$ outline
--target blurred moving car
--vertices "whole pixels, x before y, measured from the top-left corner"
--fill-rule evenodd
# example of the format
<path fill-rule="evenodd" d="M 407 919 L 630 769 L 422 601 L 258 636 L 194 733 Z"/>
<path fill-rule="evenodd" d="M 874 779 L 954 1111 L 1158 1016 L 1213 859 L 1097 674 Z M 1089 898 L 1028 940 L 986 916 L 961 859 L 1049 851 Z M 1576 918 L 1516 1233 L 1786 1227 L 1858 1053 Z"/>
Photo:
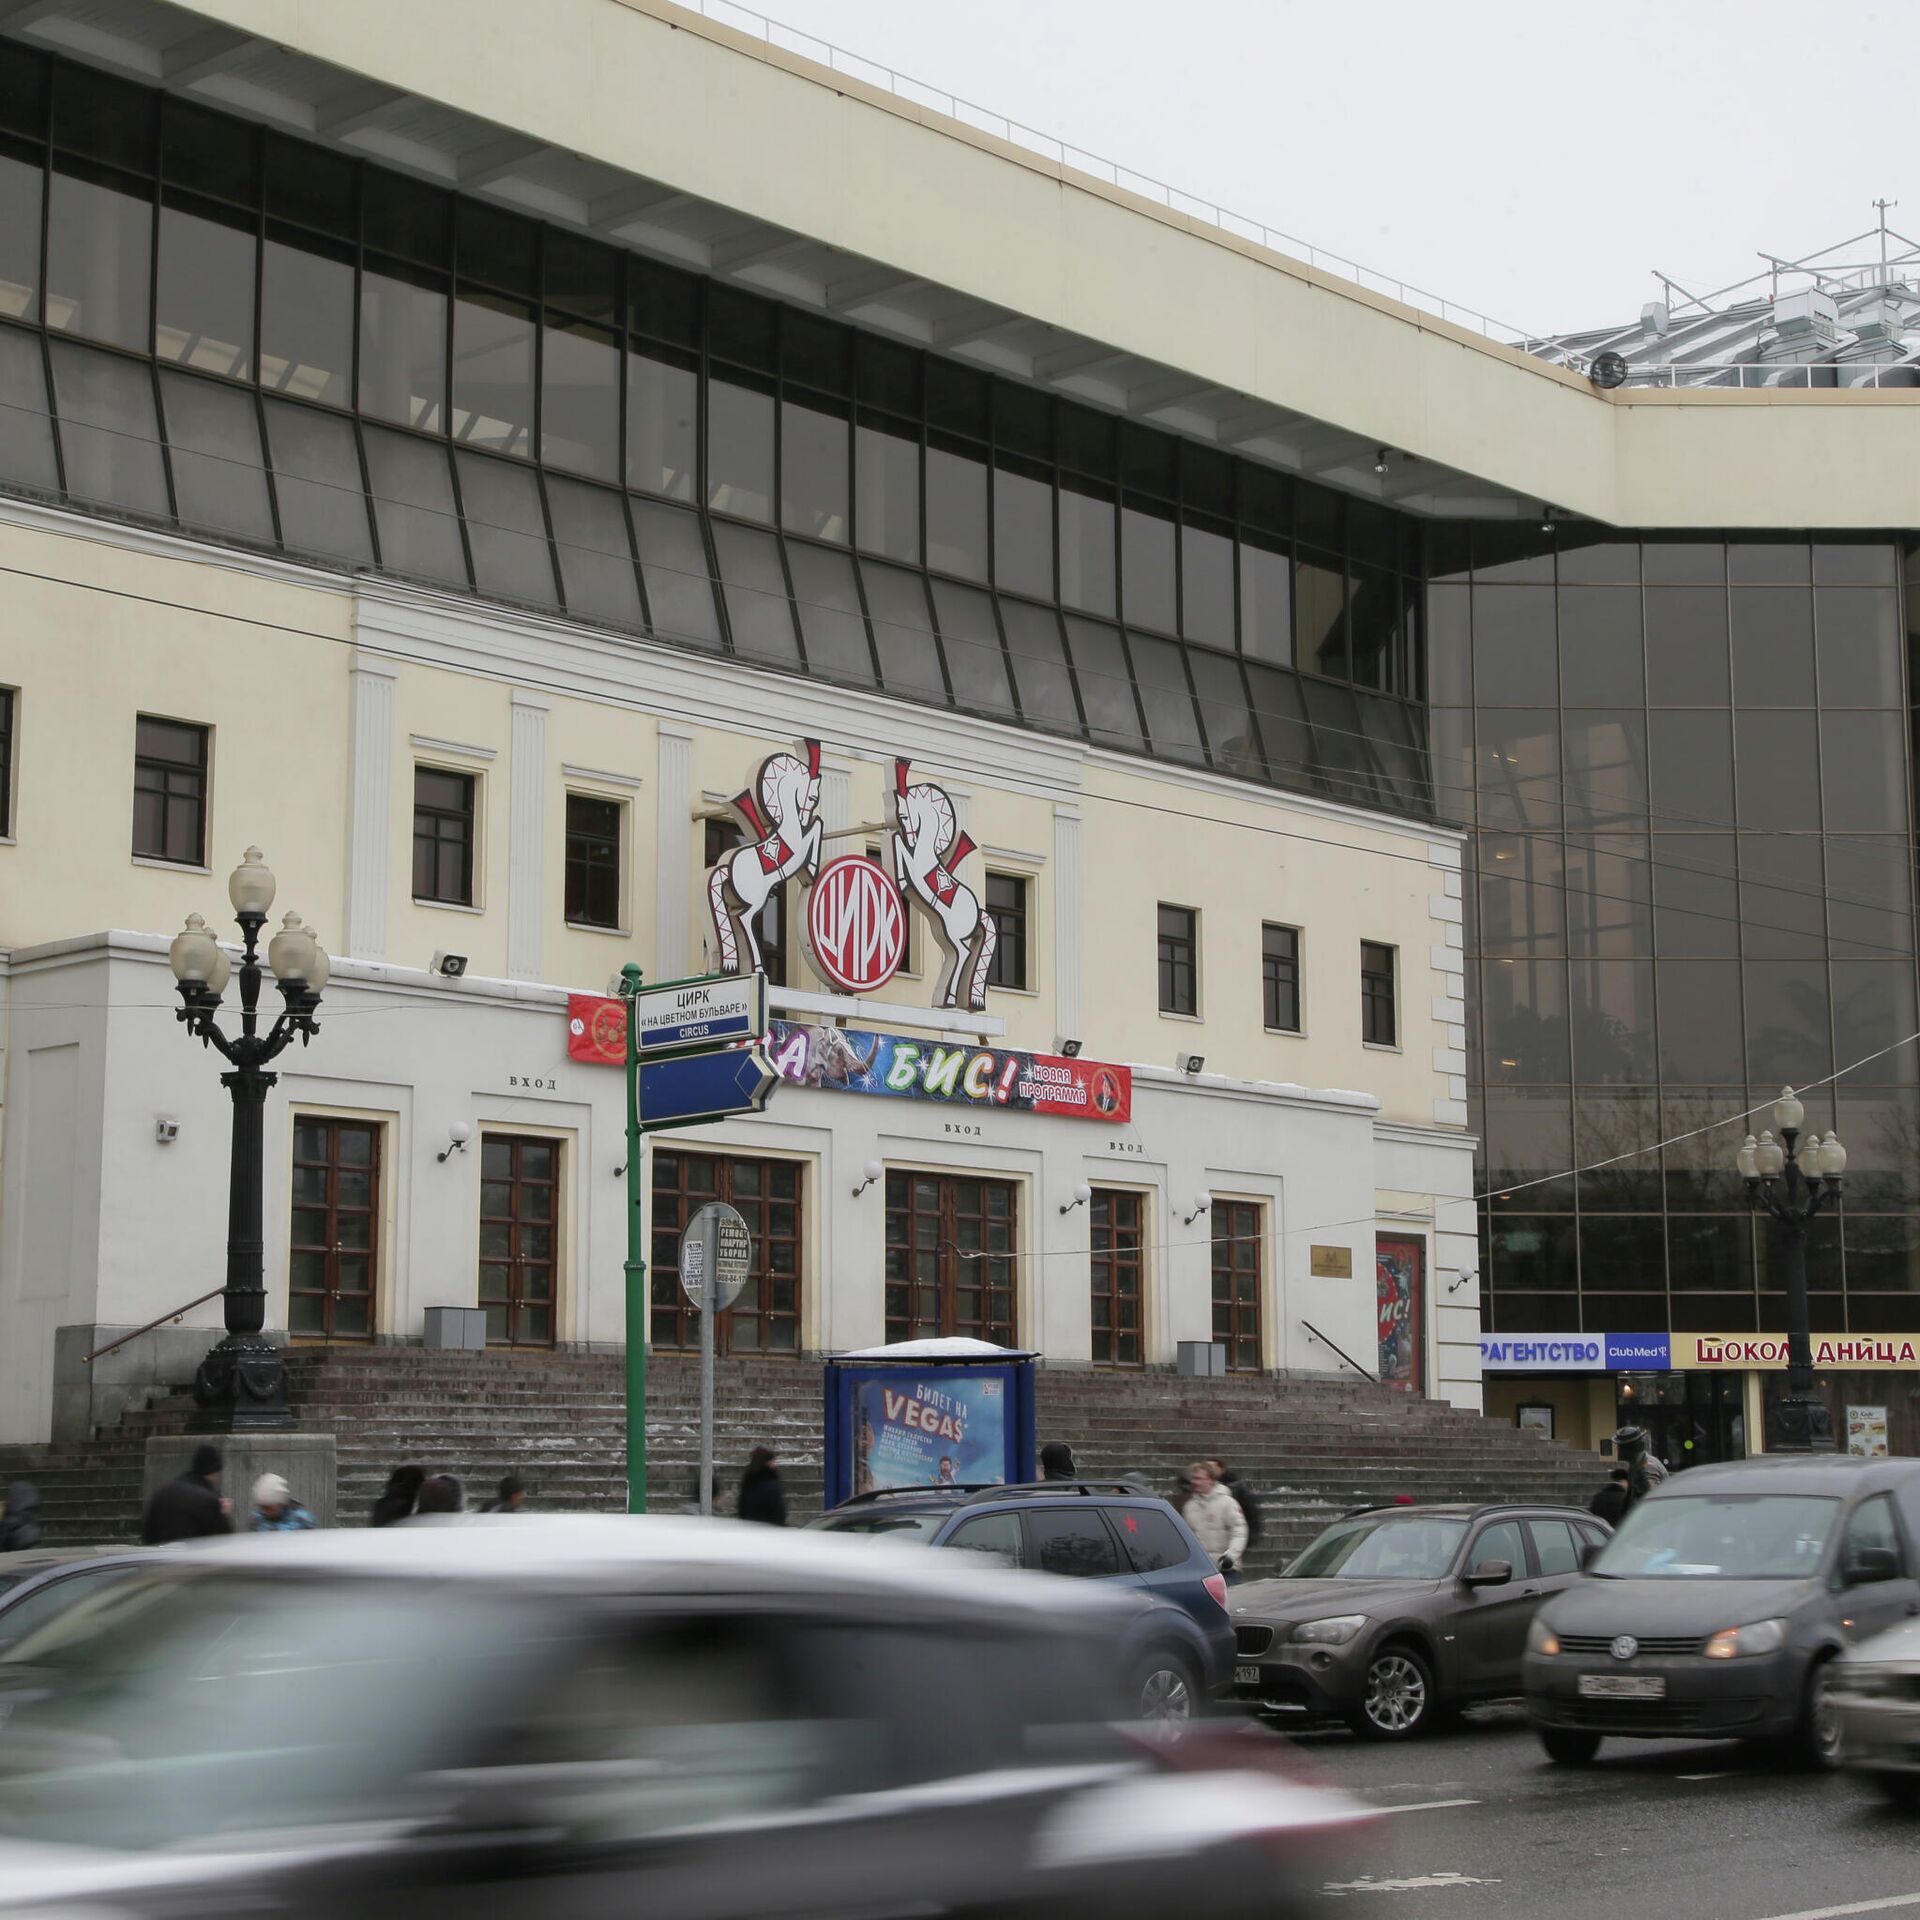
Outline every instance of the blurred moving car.
<path fill-rule="evenodd" d="M 1907 1811 L 1920 1811 L 1920 1620 L 1909 1618 L 1840 1656 L 1833 1668 L 1831 1699 L 1838 1719 L 1844 1765 L 1870 1778 L 1889 1802 Z"/>
<path fill-rule="evenodd" d="M 1285 1744 L 1257 1730 L 1120 1728 L 1100 1640 L 1124 1596 L 994 1573 L 956 1584 L 926 1556 L 857 1551 L 839 1540 L 708 1521 L 559 1517 L 434 1520 L 405 1529 L 248 1537 L 181 1548 L 24 1641 L 0 1672 L 0 1911 L 79 1909 L 140 1918 L 248 1910 L 307 1920 L 555 1920 L 655 1912 L 700 1920 L 766 1915 L 1095 1912 L 1131 1920 L 1178 1910 L 1204 1887 L 1210 1920 L 1295 1911 L 1368 1810 L 1293 1775 Z"/>
<path fill-rule="evenodd" d="M 1147 1615 L 1130 1624 L 1119 1645 L 1119 1663 L 1142 1719 L 1181 1722 L 1193 1717 L 1230 1686 L 1234 1646 L 1225 1579 L 1176 1510 L 1167 1502 L 1120 1482 L 1047 1481 L 971 1488 L 903 1488 L 858 1495 L 808 1524 L 815 1530 L 974 1552 L 995 1564 L 1099 1581 L 1139 1592 L 1148 1604 Z"/>
<path fill-rule="evenodd" d="M 1776 1456 L 1688 1470 L 1636 1505 L 1580 1583 L 1540 1612 L 1531 1630 L 1525 1665 L 1526 1706 L 1549 1757 L 1565 1764 L 1590 1761 L 1607 1735 L 1792 1741 L 1805 1763 L 1824 1768 L 1839 1764 L 1842 1731 L 1835 1703 L 1836 1658 L 1849 1647 L 1920 1611 L 1920 1460 Z"/>
<path fill-rule="evenodd" d="M 146 1550 L 81 1547 L 25 1549 L 0 1558 L 0 1660 L 5 1658 L 12 1644 L 74 1605 L 102 1591 L 151 1562 Z"/>
<path fill-rule="evenodd" d="M 1234 1696 L 1277 1714 L 1346 1719 L 1364 1737 L 1405 1740 L 1426 1731 L 1441 1711 L 1465 1702 L 1518 1694 L 1525 1634 L 1536 1609 L 1577 1577 L 1583 1557 L 1608 1537 L 1605 1524 L 1584 1511 L 1547 1506 L 1440 1504 L 1360 1510 L 1328 1526 L 1278 1578 L 1240 1587 L 1231 1603 L 1237 1643 Z"/>

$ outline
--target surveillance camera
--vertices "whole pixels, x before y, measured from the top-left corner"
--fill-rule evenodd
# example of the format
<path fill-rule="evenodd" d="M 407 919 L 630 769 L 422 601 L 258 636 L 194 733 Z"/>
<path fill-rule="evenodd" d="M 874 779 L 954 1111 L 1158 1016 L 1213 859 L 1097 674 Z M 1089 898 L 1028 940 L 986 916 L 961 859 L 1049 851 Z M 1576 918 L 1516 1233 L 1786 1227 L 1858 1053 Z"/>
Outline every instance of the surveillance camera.
<path fill-rule="evenodd" d="M 179 1138 L 180 1126 L 178 1119 L 167 1117 L 157 1117 L 155 1123 L 155 1139 L 160 1144 L 171 1144 Z"/>
<path fill-rule="evenodd" d="M 462 977 L 467 969 L 469 962 L 465 955 L 439 950 L 433 954 L 430 971 L 443 978 L 454 979 Z"/>
<path fill-rule="evenodd" d="M 1203 1070 L 1205 1062 L 1204 1056 L 1197 1054 L 1189 1054 L 1182 1057 L 1181 1066 L 1188 1075 L 1197 1075 Z"/>
<path fill-rule="evenodd" d="M 1062 1036 L 1057 1040 L 1057 1050 L 1065 1058 L 1076 1058 L 1081 1054 L 1083 1042 L 1078 1038 Z"/>

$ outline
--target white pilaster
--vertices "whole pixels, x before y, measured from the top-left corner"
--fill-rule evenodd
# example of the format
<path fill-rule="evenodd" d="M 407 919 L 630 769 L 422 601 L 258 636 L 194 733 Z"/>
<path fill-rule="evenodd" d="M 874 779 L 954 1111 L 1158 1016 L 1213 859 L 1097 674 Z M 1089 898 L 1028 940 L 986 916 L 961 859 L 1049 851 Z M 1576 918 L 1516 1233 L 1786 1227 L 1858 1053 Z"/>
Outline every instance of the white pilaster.
<path fill-rule="evenodd" d="M 657 980 L 679 978 L 687 972 L 689 952 L 690 843 L 692 830 L 692 731 L 663 722 L 658 727 L 658 782 L 656 792 L 656 838 L 654 866 L 656 880 L 655 931 L 652 976 Z"/>
<path fill-rule="evenodd" d="M 507 938 L 509 977 L 536 980 L 542 976 L 546 857 L 545 824 L 547 715 L 551 704 L 546 697 L 517 687 L 512 693 L 509 837 L 509 878 Z"/>
<path fill-rule="evenodd" d="M 1082 1039 L 1082 957 L 1080 880 L 1080 815 L 1073 809 L 1056 806 L 1054 817 L 1053 885 L 1051 926 L 1054 950 L 1056 1021 L 1059 1034 Z"/>
<path fill-rule="evenodd" d="M 398 670 L 392 663 L 373 655 L 356 653 L 352 659 L 348 864 L 344 948 L 350 958 L 377 960 L 386 958 L 390 853 L 394 686 Z"/>

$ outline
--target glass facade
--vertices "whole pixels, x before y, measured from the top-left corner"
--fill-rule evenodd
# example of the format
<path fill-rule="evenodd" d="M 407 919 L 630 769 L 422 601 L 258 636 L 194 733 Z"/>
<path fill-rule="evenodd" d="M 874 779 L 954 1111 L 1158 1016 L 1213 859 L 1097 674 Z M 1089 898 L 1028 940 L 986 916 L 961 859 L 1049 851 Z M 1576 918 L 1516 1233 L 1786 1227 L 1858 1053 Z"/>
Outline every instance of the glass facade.
<path fill-rule="evenodd" d="M 1466 891 L 1472 1119 L 1484 1142 L 1483 1268 L 1494 1330 L 1782 1330 L 1786 1298 L 1731 1162 L 1743 1136 L 1770 1120 L 1728 1121 L 1792 1083 L 1806 1091 L 1807 1128 L 1836 1129 L 1851 1152 L 1844 1206 L 1815 1223 L 1809 1257 L 1816 1331 L 1909 1331 L 1920 1323 L 1920 1085 L 1916 1001 L 1907 661 L 1920 636 L 1920 549 L 1888 538 L 1541 538 L 1478 526 L 1434 537 L 1429 586 L 1435 775 L 1440 810 L 1475 826 Z"/>
<path fill-rule="evenodd" d="M 232 542 L 397 576 L 1114 747 L 1401 812 L 1430 811 L 1420 710 L 1420 541 L 1411 521 L 1159 433 L 74 65 L 9 47 L 0 124 L 0 486 Z"/>

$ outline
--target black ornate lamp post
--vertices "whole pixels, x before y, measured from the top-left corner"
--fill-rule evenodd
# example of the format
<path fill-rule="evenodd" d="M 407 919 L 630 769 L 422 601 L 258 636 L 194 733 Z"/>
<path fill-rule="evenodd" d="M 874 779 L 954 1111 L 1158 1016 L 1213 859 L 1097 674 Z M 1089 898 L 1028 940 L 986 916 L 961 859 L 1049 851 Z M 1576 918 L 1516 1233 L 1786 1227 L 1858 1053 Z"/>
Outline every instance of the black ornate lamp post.
<path fill-rule="evenodd" d="M 1787 1395 L 1768 1413 L 1766 1443 L 1768 1452 L 1830 1452 L 1836 1445 L 1829 1408 L 1815 1395 L 1806 1264 L 1807 1227 L 1823 1206 L 1841 1195 L 1847 1152 L 1831 1131 L 1822 1141 L 1816 1133 L 1802 1155 L 1799 1143 L 1804 1108 L 1789 1086 L 1774 1105 L 1772 1114 L 1780 1136 L 1765 1131 L 1758 1142 L 1749 1134 L 1735 1160 L 1746 1185 L 1751 1208 L 1770 1215 L 1777 1225 L 1787 1280 L 1789 1331 Z"/>
<path fill-rule="evenodd" d="M 231 1038 L 214 1023 L 233 965 L 197 913 L 172 941 L 169 955 L 182 1003 L 177 1018 L 231 1065 L 221 1078 L 233 1101 L 227 1264 L 223 1303 L 226 1333 L 197 1369 L 195 1392 L 202 1430 L 240 1431 L 290 1427 L 282 1353 L 263 1334 L 265 1315 L 263 1212 L 264 1102 L 278 1076 L 265 1068 L 299 1035 L 304 1045 L 319 1028 L 314 1016 L 330 970 L 329 958 L 297 914 L 290 913 L 270 940 L 264 969 L 256 948 L 277 888 L 258 848 L 250 847 L 229 881 L 229 896 L 245 942 L 239 973 L 241 1032 Z M 264 973 L 270 967 L 286 1006 L 262 1036 L 257 1011 Z"/>

